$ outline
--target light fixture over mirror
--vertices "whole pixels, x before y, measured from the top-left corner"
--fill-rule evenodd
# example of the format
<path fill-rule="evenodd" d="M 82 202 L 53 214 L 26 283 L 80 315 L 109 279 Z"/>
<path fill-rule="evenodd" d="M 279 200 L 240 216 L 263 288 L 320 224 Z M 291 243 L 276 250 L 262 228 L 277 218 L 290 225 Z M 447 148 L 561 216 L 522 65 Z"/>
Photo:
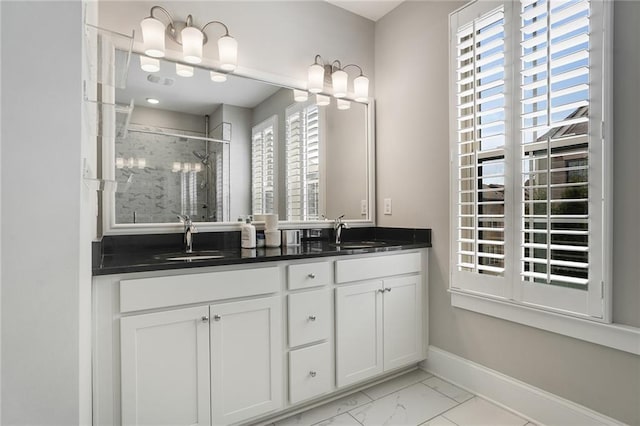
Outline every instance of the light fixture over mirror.
<path fill-rule="evenodd" d="M 348 92 L 348 75 L 346 70 L 351 67 L 359 69 L 359 75 L 355 78 L 353 83 L 354 93 L 354 100 L 360 102 L 365 102 L 368 100 L 369 80 L 364 74 L 362 68 L 355 64 L 350 64 L 343 66 L 339 60 L 335 60 L 332 62 L 325 62 L 320 55 L 316 55 L 313 64 L 309 67 L 308 74 L 308 91 L 316 94 L 330 91 L 325 89 L 325 75 L 330 76 L 331 90 L 335 98 L 343 98 L 347 96 Z"/>
<path fill-rule="evenodd" d="M 208 26 L 216 24 L 224 27 L 224 35 L 218 39 L 219 60 L 221 69 L 227 71 L 234 71 L 237 65 L 237 41 L 229 35 L 228 27 L 220 21 L 211 21 L 207 23 L 200 29 L 194 25 L 192 15 L 188 15 L 185 22 L 174 20 L 170 13 L 161 6 L 153 6 L 150 11 L 150 16 L 142 20 L 140 24 L 142 32 L 145 54 L 153 58 L 161 58 L 165 56 L 165 34 L 172 40 L 182 46 L 184 62 L 192 64 L 198 64 L 202 62 L 203 45 L 208 41 L 205 31 Z M 166 25 L 153 14 L 158 11 L 162 12 L 170 22 Z"/>

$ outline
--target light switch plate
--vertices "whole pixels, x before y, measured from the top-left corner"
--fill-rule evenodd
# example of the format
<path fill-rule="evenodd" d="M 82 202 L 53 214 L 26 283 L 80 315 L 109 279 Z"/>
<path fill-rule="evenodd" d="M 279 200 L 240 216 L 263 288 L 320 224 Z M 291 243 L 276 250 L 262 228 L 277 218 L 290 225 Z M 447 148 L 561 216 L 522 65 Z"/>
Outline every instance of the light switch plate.
<path fill-rule="evenodd" d="M 361 210 L 361 215 L 367 215 L 368 207 L 368 205 L 367 200 L 361 200 L 361 205 L 360 212 Z"/>
<path fill-rule="evenodd" d="M 387 215 L 391 215 L 392 213 L 392 202 L 391 198 L 385 198 L 384 201 L 384 214 Z"/>

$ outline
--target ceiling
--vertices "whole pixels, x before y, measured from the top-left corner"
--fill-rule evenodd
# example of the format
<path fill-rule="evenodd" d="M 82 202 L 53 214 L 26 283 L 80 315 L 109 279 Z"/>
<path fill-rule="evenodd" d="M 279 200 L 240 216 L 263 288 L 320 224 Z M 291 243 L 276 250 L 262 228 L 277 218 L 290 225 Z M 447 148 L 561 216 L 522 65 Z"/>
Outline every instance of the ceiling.
<path fill-rule="evenodd" d="M 327 2 L 369 19 L 375 22 L 384 16 L 404 1 L 405 0 L 326 0 Z"/>

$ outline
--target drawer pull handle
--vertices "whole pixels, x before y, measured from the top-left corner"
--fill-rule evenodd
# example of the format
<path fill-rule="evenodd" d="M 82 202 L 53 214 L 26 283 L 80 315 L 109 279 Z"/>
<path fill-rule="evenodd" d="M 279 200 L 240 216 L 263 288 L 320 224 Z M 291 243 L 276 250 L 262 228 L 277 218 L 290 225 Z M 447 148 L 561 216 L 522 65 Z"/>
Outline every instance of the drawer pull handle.
<path fill-rule="evenodd" d="M 308 317 L 309 322 L 310 321 L 314 321 L 316 320 L 316 316 L 314 315 L 312 315 Z"/>
<path fill-rule="evenodd" d="M 380 293 L 383 293 L 387 290 L 383 289 L 378 289 L 377 291 Z"/>
<path fill-rule="evenodd" d="M 310 371 L 309 374 L 311 377 L 316 377 L 317 374 L 316 371 Z"/>
<path fill-rule="evenodd" d="M 391 292 L 392 289 L 390 288 L 385 288 L 384 291 L 389 292 Z"/>
<path fill-rule="evenodd" d="M 209 317 L 207 316 L 203 316 L 202 315 L 201 320 L 203 323 L 209 322 Z"/>
<path fill-rule="evenodd" d="M 316 277 L 317 276 L 313 273 L 309 273 L 308 276 L 310 279 L 315 279 Z"/>
<path fill-rule="evenodd" d="M 221 316 L 216 314 L 213 318 L 214 318 L 214 321 L 219 321 L 221 320 Z"/>

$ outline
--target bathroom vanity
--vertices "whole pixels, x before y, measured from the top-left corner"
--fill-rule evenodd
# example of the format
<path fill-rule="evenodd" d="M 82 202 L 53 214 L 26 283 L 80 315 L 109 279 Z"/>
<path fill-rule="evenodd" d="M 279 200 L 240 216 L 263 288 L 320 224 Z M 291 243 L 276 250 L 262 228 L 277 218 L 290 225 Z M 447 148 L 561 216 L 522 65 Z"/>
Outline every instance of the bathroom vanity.
<path fill-rule="evenodd" d="M 254 424 L 283 415 L 360 388 L 369 383 L 412 366 L 425 358 L 427 343 L 427 265 L 429 238 L 421 241 L 387 241 L 375 247 L 348 249 L 321 241 L 309 242 L 297 247 L 250 250 L 219 250 L 221 257 L 192 261 L 169 261 L 160 254 L 105 255 L 94 269 L 93 291 L 94 333 L 93 359 L 94 425 L 182 424 L 199 425 Z"/>

